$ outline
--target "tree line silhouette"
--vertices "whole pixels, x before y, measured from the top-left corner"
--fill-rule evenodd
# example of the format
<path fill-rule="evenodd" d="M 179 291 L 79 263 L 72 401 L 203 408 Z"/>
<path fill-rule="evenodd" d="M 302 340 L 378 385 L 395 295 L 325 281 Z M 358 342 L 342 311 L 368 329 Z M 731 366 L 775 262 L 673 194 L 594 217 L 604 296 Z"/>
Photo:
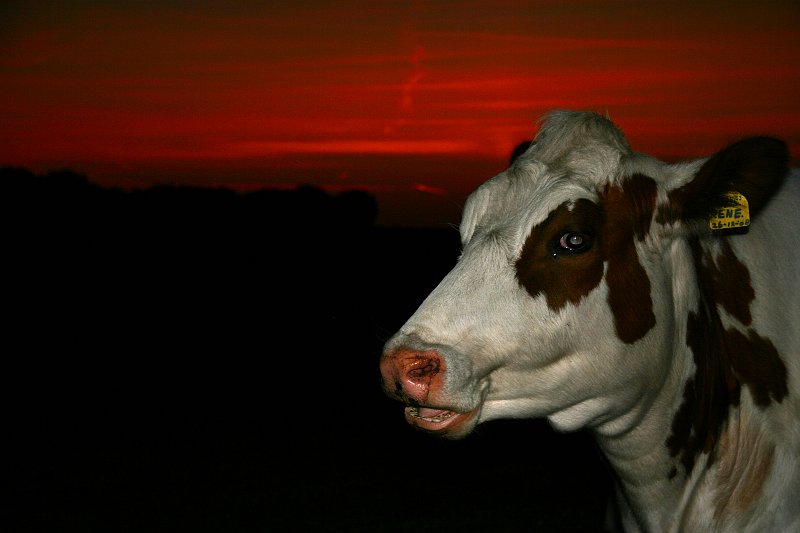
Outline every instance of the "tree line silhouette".
<path fill-rule="evenodd" d="M 300 185 L 294 190 L 275 190 L 266 188 L 247 192 L 239 192 L 224 188 L 208 188 L 192 186 L 159 185 L 127 191 L 117 188 L 106 188 L 90 183 L 87 177 L 68 170 L 37 175 L 27 169 L 3 166 L 0 170 L 0 184 L 4 211 L 22 216 L 26 224 L 21 230 L 38 229 L 40 224 L 66 225 L 96 231 L 118 229 L 179 230 L 196 231 L 222 229 L 235 229 L 248 232 L 270 229 L 291 232 L 321 225 L 355 229 L 371 226 L 376 219 L 378 208 L 376 201 L 368 192 L 352 189 L 333 196 L 314 186 Z"/>

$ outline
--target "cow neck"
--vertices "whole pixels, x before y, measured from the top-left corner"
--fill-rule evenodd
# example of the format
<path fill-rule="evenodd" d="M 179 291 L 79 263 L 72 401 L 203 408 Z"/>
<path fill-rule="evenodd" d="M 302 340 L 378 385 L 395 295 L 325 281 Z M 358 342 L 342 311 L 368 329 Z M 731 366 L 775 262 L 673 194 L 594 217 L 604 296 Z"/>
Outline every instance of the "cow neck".
<path fill-rule="evenodd" d="M 676 428 L 676 414 L 687 410 L 686 391 L 695 389 L 690 385 L 696 378 L 697 365 L 689 339 L 691 326 L 687 320 L 691 309 L 705 309 L 710 296 L 700 287 L 704 284 L 703 273 L 698 272 L 700 248 L 696 243 L 676 243 L 670 252 L 674 268 L 682 267 L 687 270 L 673 275 L 687 279 L 696 288 L 689 290 L 676 284 L 675 291 L 682 290 L 683 294 L 673 293 L 675 329 L 672 342 L 663 348 L 671 353 L 663 354 L 670 362 L 663 382 L 653 396 L 652 405 L 635 405 L 634 410 L 645 411 L 634 424 L 616 425 L 627 429 L 611 433 L 598 428 L 594 436 L 615 474 L 619 503 L 627 522 L 635 524 L 643 531 L 665 530 L 676 524 L 685 512 L 687 503 L 699 480 L 698 476 L 691 476 L 696 455 L 700 451 L 695 443 L 679 445 L 674 441 Z M 681 466 L 681 451 L 690 448 L 691 461 L 685 460 Z M 698 413 L 700 419 L 707 419 Z"/>
<path fill-rule="evenodd" d="M 727 237 L 704 242 L 693 237 L 687 244 L 688 255 L 680 261 L 693 266 L 696 294 L 692 299 L 674 298 L 676 302 L 676 339 L 673 347 L 671 371 L 640 423 L 622 434 L 597 434 L 597 439 L 616 474 L 623 508 L 628 507 L 628 516 L 644 530 L 660 530 L 692 518 L 687 502 L 695 501 L 707 475 L 728 477 L 739 471 L 745 471 L 745 487 L 759 487 L 770 464 L 773 451 L 770 445 L 752 437 L 759 429 L 746 423 L 748 438 L 742 437 L 742 422 L 752 419 L 746 409 L 762 409 L 787 397 L 786 369 L 770 339 L 759 334 L 753 326 L 750 308 L 754 295 L 748 270 L 737 258 Z M 756 467 L 743 469 L 735 460 L 744 453 L 755 461 Z M 727 500 L 716 498 L 719 515 L 724 513 Z M 736 500 L 744 502 L 754 491 L 735 494 Z M 742 401 L 743 386 L 753 400 Z M 661 516 L 654 515 L 651 509 L 666 509 Z"/>
<path fill-rule="evenodd" d="M 728 239 L 720 239 L 704 246 L 696 239 L 690 242 L 696 269 L 701 301 L 695 310 L 689 312 L 686 321 L 686 344 L 691 350 L 696 372 L 685 383 L 682 402 L 674 417 L 667 445 L 672 456 L 680 461 L 672 475 L 682 467 L 688 473 L 700 466 L 707 468 L 716 458 L 719 442 L 732 417 L 737 416 L 742 407 L 742 392 L 745 387 L 757 409 L 764 409 L 774 402 L 780 403 L 788 393 L 787 371 L 772 341 L 759 333 L 752 323 L 751 304 L 755 296 L 748 269 L 737 258 Z M 698 466 L 698 460 L 702 454 L 710 455 L 707 464 Z"/>
<path fill-rule="evenodd" d="M 677 348 L 665 380 L 649 407 L 636 424 L 629 424 L 626 431 L 606 434 L 601 428 L 595 431 L 595 438 L 615 474 L 619 504 L 625 522 L 635 524 L 643 531 L 665 531 L 683 512 L 687 493 L 692 491 L 689 480 L 682 470 L 678 475 L 673 474 L 675 461 L 665 443 L 670 435 L 670 427 L 674 413 L 680 405 L 684 386 L 692 372 L 691 356 L 684 343 L 676 343 Z"/>

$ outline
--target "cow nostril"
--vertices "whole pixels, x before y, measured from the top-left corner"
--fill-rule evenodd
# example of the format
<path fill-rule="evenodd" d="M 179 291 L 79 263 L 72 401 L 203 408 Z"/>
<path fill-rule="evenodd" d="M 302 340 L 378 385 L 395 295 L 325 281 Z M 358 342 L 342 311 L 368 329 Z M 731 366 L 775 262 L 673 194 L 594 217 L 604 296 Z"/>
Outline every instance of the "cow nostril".
<path fill-rule="evenodd" d="M 439 378 L 446 373 L 446 364 L 441 355 L 434 350 L 422 352 L 402 349 L 386 353 L 382 356 L 380 364 L 384 391 L 391 397 L 402 400 L 408 405 L 423 402 L 433 388 L 440 387 Z"/>
<path fill-rule="evenodd" d="M 425 357 L 416 357 L 407 361 L 406 372 L 407 378 L 411 380 L 418 380 L 433 376 L 440 371 L 440 366 L 437 358 Z"/>
<path fill-rule="evenodd" d="M 415 367 L 408 370 L 408 376 L 414 378 L 419 378 L 424 377 L 428 375 L 438 373 L 438 363 L 430 362 L 424 366 L 420 367 Z"/>

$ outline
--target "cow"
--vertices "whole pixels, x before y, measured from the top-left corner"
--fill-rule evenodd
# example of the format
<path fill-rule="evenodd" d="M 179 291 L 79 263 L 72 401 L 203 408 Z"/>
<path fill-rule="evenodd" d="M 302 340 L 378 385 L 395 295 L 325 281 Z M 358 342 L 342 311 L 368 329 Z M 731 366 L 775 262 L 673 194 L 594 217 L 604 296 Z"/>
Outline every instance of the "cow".
<path fill-rule="evenodd" d="M 556 431 L 588 430 L 613 471 L 615 522 L 626 532 L 799 532 L 800 524 L 800 247 L 789 239 L 800 229 L 800 171 L 790 168 L 789 151 L 784 141 L 766 135 L 736 139 L 709 157 L 669 163 L 633 150 L 621 129 L 608 116 L 590 111 L 552 110 L 541 119 L 532 143 L 507 169 L 477 187 L 466 199 L 459 228 L 462 247 L 456 264 L 384 346 L 379 363 L 384 392 L 405 404 L 405 420 L 415 428 L 449 439 L 464 439 L 482 422 L 497 419 L 545 417 Z"/>

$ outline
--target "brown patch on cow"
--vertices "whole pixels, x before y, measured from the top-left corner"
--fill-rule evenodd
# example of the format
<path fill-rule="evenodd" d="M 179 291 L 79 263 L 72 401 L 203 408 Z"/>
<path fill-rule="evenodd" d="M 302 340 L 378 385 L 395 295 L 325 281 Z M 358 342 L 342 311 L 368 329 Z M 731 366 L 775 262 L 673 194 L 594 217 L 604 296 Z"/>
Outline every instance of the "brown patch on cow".
<path fill-rule="evenodd" d="M 761 490 L 766 479 L 772 468 L 774 456 L 774 445 L 763 440 L 759 435 L 735 433 L 726 431 L 721 434 L 717 450 L 718 459 L 717 476 L 717 491 L 714 497 L 714 518 L 719 519 L 732 512 L 746 508 L 755 501 Z"/>
<path fill-rule="evenodd" d="M 689 379 L 685 385 L 683 401 L 673 420 L 671 435 L 667 439 L 666 444 L 669 449 L 671 456 L 679 458 L 687 473 L 693 470 L 697 456 L 703 452 L 709 452 L 717 440 L 731 405 L 739 405 L 739 383 L 729 371 L 730 367 L 725 363 L 722 328 L 717 315 L 710 316 L 704 306 L 698 313 L 690 313 L 687 324 L 687 343 L 692 349 L 697 370 L 695 376 Z"/>
<path fill-rule="evenodd" d="M 633 175 L 622 183 L 622 187 L 607 187 L 603 204 L 608 216 L 608 220 L 613 222 L 619 228 L 624 229 L 619 225 L 623 223 L 629 225 L 637 239 L 642 241 L 649 232 L 652 222 L 657 190 L 657 186 L 652 178 L 638 173 Z"/>
<path fill-rule="evenodd" d="M 752 298 L 738 299 L 737 305 L 745 301 L 748 307 L 747 313 L 734 307 L 730 310 L 731 301 L 719 296 L 722 289 L 748 291 L 750 277 L 746 268 L 737 260 L 730 246 L 722 245 L 725 259 L 714 264 L 710 253 L 705 255 L 697 238 L 690 240 L 702 300 L 697 313 L 690 312 L 687 321 L 687 345 L 691 348 L 697 372 L 685 385 L 683 402 L 673 420 L 672 431 L 666 442 L 672 456 L 678 457 L 688 473 L 692 471 L 699 454 L 713 451 L 727 422 L 730 409 L 740 404 L 741 385 L 747 386 L 756 404 L 765 409 L 772 401 L 781 402 L 788 393 L 786 368 L 772 342 L 751 329 L 745 334 L 734 328 L 726 330 L 722 324 L 717 305 L 723 305 L 734 317 L 750 317 L 749 304 Z M 723 265 L 733 266 L 731 270 L 719 270 Z M 707 464 L 713 462 L 713 455 Z"/>
<path fill-rule="evenodd" d="M 787 370 L 776 348 L 769 339 L 761 336 L 752 330 L 748 330 L 747 336 L 737 330 L 727 330 L 726 335 L 726 344 L 732 370 L 738 380 L 748 388 L 756 405 L 763 408 L 767 407 L 773 401 L 780 403 L 788 394 Z"/>
<path fill-rule="evenodd" d="M 515 264 L 517 278 L 531 296 L 545 295 L 548 307 L 554 310 L 560 310 L 568 302 L 576 304 L 601 282 L 603 271 L 603 258 L 601 254 L 598 238 L 603 221 L 603 213 L 598 205 L 582 198 L 571 208 L 565 203 L 553 210 L 547 219 L 533 228 L 524 245 L 520 256 Z M 585 253 L 575 254 L 560 252 L 556 247 L 556 243 L 566 232 L 574 232 L 589 236 L 595 242 Z"/>
<path fill-rule="evenodd" d="M 655 205 L 656 189 L 654 181 L 650 178 L 637 174 L 624 182 L 622 188 L 615 186 L 607 186 L 602 202 L 606 217 L 603 229 L 604 245 L 604 256 L 608 263 L 606 278 L 609 288 L 608 301 L 615 320 L 617 334 L 623 342 L 632 343 L 641 338 L 656 324 L 650 293 L 650 281 L 635 249 L 635 240 L 642 241 L 649 231 Z"/>
<path fill-rule="evenodd" d="M 600 205 L 584 199 L 578 200 L 571 208 L 566 202 L 554 210 L 546 220 L 532 228 L 515 265 L 518 279 L 532 297 L 544 293 L 549 308 L 560 311 L 568 302 L 575 305 L 601 282 L 605 263 L 609 263 L 606 278 L 609 288 L 608 302 L 614 317 L 617 335 L 623 342 L 632 343 L 644 336 L 655 324 L 650 293 L 650 281 L 639 259 L 635 246 L 636 239 L 641 241 L 649 231 L 655 204 L 656 186 L 652 179 L 641 175 L 634 175 L 621 186 L 608 186 L 602 195 Z M 576 232 L 591 237 L 592 245 L 587 251 L 580 253 L 569 253 L 558 250 L 557 243 L 560 237 L 569 232 Z"/>
<path fill-rule="evenodd" d="M 722 305 L 725 310 L 746 326 L 751 323 L 750 304 L 755 299 L 755 292 L 752 286 L 749 272 L 745 265 L 738 260 L 727 239 L 720 239 L 721 252 L 714 261 L 710 261 L 708 266 L 714 300 Z"/>

